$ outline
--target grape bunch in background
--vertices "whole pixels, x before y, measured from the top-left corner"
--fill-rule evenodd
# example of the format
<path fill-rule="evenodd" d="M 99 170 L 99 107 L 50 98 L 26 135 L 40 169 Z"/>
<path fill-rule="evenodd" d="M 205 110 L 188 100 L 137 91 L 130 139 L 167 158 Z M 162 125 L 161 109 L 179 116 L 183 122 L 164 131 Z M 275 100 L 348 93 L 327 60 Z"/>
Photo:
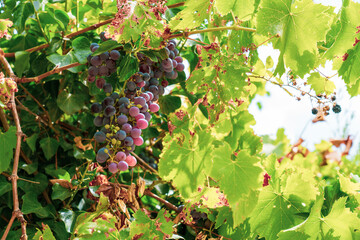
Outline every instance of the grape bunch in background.
<path fill-rule="evenodd" d="M 170 40 L 164 49 L 168 58 L 153 61 L 142 53 L 137 53 L 136 56 L 139 61 L 139 71 L 130 77 L 126 82 L 125 87 L 120 93 L 114 92 L 111 84 L 106 82 L 105 77 L 109 76 L 117 71 L 117 62 L 121 57 L 121 53 L 117 50 L 108 51 L 96 56 L 88 56 L 88 82 L 96 82 L 97 87 L 104 90 L 107 96 L 101 103 L 93 103 L 90 110 L 97 115 L 94 120 L 94 125 L 98 127 L 102 127 L 101 131 L 96 132 L 94 136 L 96 142 L 102 145 L 95 156 L 98 163 L 103 163 L 107 162 L 109 172 L 114 173 L 121 171 L 125 171 L 130 167 L 137 165 L 137 160 L 130 153 L 135 150 L 135 146 L 140 146 L 145 142 L 141 135 L 143 130 L 149 126 L 149 122 L 151 118 L 151 114 L 159 111 L 160 107 L 156 102 L 165 91 L 165 87 L 168 86 L 168 81 L 164 78 L 175 79 L 178 77 L 178 72 L 182 72 L 184 69 L 183 59 L 178 56 L 179 52 L 176 48 L 176 41 Z M 99 48 L 99 44 L 91 44 L 90 48 L 93 53 Z"/>

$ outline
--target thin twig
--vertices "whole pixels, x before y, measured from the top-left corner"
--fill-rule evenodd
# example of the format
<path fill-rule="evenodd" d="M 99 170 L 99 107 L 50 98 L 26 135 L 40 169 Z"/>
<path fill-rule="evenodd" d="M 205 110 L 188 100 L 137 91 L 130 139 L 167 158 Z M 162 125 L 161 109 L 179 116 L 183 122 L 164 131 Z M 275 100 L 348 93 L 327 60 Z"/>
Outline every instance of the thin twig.
<path fill-rule="evenodd" d="M 9 103 L 9 107 L 12 113 L 16 127 L 17 133 L 16 131 L 17 138 L 16 147 L 14 157 L 13 167 L 11 177 L 12 186 L 13 200 L 13 213 L 12 218 L 16 217 L 21 224 L 21 228 L 22 234 L 20 240 L 27 240 L 26 227 L 27 223 L 20 209 L 19 204 L 17 186 L 18 175 L 17 174 L 18 169 L 22 138 L 24 135 L 22 131 L 18 114 L 16 107 L 15 100 L 15 93 L 13 92 L 10 99 Z M 14 73 L 10 65 L 4 56 L 3 51 L 0 54 L 0 60 L 3 64 L 6 70 L 7 74 L 11 77 L 15 77 Z M 8 225 L 1 240 L 5 240 L 11 228 L 13 220 L 8 223 Z"/>
<path fill-rule="evenodd" d="M 158 172 L 153 168 L 149 165 L 142 159 L 136 154 L 133 152 L 130 153 L 137 159 L 137 160 L 139 164 L 145 168 L 145 170 L 148 170 L 153 173 L 157 175 L 158 175 Z"/>
<path fill-rule="evenodd" d="M 185 2 L 178 2 L 180 3 L 171 4 L 173 5 L 169 5 L 166 7 L 170 9 L 171 8 L 173 8 L 180 7 L 185 5 Z"/>
<path fill-rule="evenodd" d="M 178 212 L 178 208 L 177 207 L 166 200 L 160 197 L 153 193 L 148 189 L 147 188 L 144 192 L 144 194 L 153 198 L 164 204 L 166 207 L 177 212 Z"/>

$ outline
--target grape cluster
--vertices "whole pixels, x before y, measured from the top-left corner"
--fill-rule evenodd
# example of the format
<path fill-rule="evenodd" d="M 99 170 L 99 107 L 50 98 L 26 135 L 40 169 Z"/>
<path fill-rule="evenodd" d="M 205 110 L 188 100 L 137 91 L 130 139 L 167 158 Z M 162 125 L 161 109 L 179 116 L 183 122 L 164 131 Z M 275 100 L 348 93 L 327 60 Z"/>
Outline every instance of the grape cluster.
<path fill-rule="evenodd" d="M 108 51 L 95 56 L 91 56 L 91 53 L 87 58 L 89 66 L 88 71 L 88 79 L 87 77 L 88 82 L 92 82 L 96 81 L 96 86 L 101 89 L 103 89 L 107 93 L 112 93 L 112 87 L 110 83 L 106 83 L 106 80 L 102 77 L 109 76 L 117 70 L 117 60 L 119 60 L 121 56 L 120 52 L 117 50 L 111 50 L 110 52 Z M 90 46 L 90 51 L 95 52 L 100 46 L 96 43 L 92 43 Z"/>
<path fill-rule="evenodd" d="M 89 58 L 90 67 L 89 68 L 89 78 L 101 77 L 96 79 L 96 85 L 107 93 L 107 97 L 100 103 L 93 103 L 91 107 L 91 112 L 97 115 L 94 119 L 94 125 L 103 128 L 99 131 L 94 134 L 95 142 L 105 145 L 98 150 L 96 155 L 96 159 L 98 163 L 108 162 L 108 169 L 111 173 L 115 173 L 119 171 L 126 171 L 128 168 L 137 165 L 137 160 L 130 153 L 135 150 L 135 146 L 140 146 L 145 142 L 141 135 L 143 130 L 149 126 L 149 122 L 152 117 L 150 113 L 158 112 L 160 108 L 156 102 L 160 95 L 164 94 L 164 88 L 169 84 L 165 78 L 176 79 L 179 72 L 184 70 L 183 59 L 179 56 L 176 48 L 176 42 L 172 40 L 167 45 L 165 50 L 168 54 L 168 58 L 155 62 L 139 52 L 137 55 L 139 62 L 139 71 L 130 77 L 127 81 L 122 93 L 113 92 L 112 85 L 105 82 L 103 76 L 107 76 L 116 71 L 116 62 L 121 56 L 120 51 L 114 50 Z M 91 51 L 94 52 L 100 47 L 96 44 L 92 44 Z M 154 161 L 151 165 L 156 169 L 157 165 Z M 167 64 L 171 61 L 171 65 Z M 106 68 L 107 70 L 99 70 Z"/>
<path fill-rule="evenodd" d="M 149 164 L 149 166 L 150 166 L 156 170 L 158 170 L 158 167 L 156 159 L 150 156 L 148 156 L 144 153 L 142 151 L 139 155 L 139 157 L 145 161 L 145 162 Z"/>

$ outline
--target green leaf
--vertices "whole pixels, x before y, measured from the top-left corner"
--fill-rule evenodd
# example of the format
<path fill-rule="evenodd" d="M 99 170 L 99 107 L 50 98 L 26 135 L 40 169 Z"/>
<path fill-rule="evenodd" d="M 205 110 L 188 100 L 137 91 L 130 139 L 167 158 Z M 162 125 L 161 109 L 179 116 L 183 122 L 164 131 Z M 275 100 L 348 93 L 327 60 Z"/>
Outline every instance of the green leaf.
<path fill-rule="evenodd" d="M 240 152 L 236 158 L 232 160 L 232 152 L 230 147 L 228 144 L 224 144 L 213 152 L 214 156 L 212 158 L 212 168 L 211 177 L 218 180 L 220 188 L 227 197 L 227 199 L 233 211 L 234 227 L 238 226 L 241 223 L 247 218 L 251 211 L 255 206 L 256 202 L 256 194 L 253 192 L 262 186 L 262 181 L 261 177 L 262 169 L 254 164 L 257 164 L 260 160 L 256 157 L 251 157 L 245 150 Z M 249 197 L 255 196 L 250 202 Z"/>
<path fill-rule="evenodd" d="M 338 72 L 340 76 L 342 76 L 343 79 L 347 86 L 347 89 L 350 95 L 353 96 L 360 94 L 360 68 L 355 67 L 353 66 L 358 66 L 360 63 L 360 44 L 358 43 L 351 49 L 347 52 L 348 56 L 347 58 L 342 64 Z"/>
<path fill-rule="evenodd" d="M 343 6 L 340 13 L 340 17 L 337 22 L 333 25 L 331 30 L 327 33 L 326 45 L 329 49 L 326 51 L 325 56 L 327 59 L 331 59 L 335 56 L 340 57 L 344 55 L 348 49 L 352 48 L 356 34 L 357 30 L 358 22 L 360 22 L 360 4 L 353 1 L 348 1 L 348 6 Z M 332 43 L 332 45 L 328 46 L 329 43 Z"/>
<path fill-rule="evenodd" d="M 326 32 L 329 28 L 333 13 L 333 8 L 319 4 L 315 4 L 312 0 L 299 0 L 295 1 L 289 0 L 281 1 L 265 0 L 261 2 L 257 18 L 257 32 L 266 36 L 270 33 L 271 35 L 280 34 L 280 37 L 273 40 L 275 48 L 280 50 L 280 54 L 277 66 L 275 72 L 281 75 L 285 72 L 284 64 L 301 77 L 311 69 L 313 69 L 315 65 L 317 51 L 317 42 L 325 40 Z"/>
<path fill-rule="evenodd" d="M 65 112 L 65 113 L 70 115 L 75 113 L 79 111 L 84 107 L 86 98 L 85 98 L 83 94 L 79 93 L 68 93 L 67 91 L 63 91 L 58 95 L 57 102 L 57 103 L 60 109 Z"/>
<path fill-rule="evenodd" d="M 162 113 L 167 114 L 174 112 L 176 110 L 181 107 L 181 98 L 176 96 L 166 95 L 165 96 L 161 96 L 159 99 L 159 103 L 160 107 Z"/>
<path fill-rule="evenodd" d="M 87 62 L 87 56 L 91 53 L 90 48 L 90 43 L 88 39 L 88 38 L 81 36 L 79 37 L 78 37 L 72 41 L 72 46 L 74 50 L 74 54 L 78 61 L 83 64 Z"/>
<path fill-rule="evenodd" d="M 0 132 L 0 154 L 1 158 L 0 165 L 0 173 L 8 169 L 8 168 L 13 158 L 13 151 L 16 147 L 17 136 L 16 135 L 16 128 L 12 125 L 8 130 L 8 131 L 4 133 Z"/>
<path fill-rule="evenodd" d="M 68 233 L 72 233 L 72 230 L 74 226 L 76 218 L 76 213 L 71 210 L 67 209 L 63 209 L 59 211 L 60 219 L 64 222 L 66 230 Z"/>
<path fill-rule="evenodd" d="M 165 210 L 161 209 L 158 214 L 156 219 L 153 220 L 148 217 L 143 211 L 139 210 L 134 214 L 135 221 L 132 222 L 130 226 L 130 234 L 131 240 L 135 235 L 139 235 L 142 234 L 142 238 L 145 239 L 165 239 L 166 234 L 167 235 L 171 235 L 173 231 L 172 225 L 174 224 L 170 221 L 165 220 Z"/>
<path fill-rule="evenodd" d="M 47 58 L 50 62 L 54 64 L 58 67 L 62 67 L 77 62 L 77 58 L 75 57 L 73 52 L 71 52 L 63 56 L 55 53 L 56 54 L 49 55 Z M 74 67 L 67 70 L 74 73 L 77 73 L 79 70 L 81 66 L 77 67 Z"/>
<path fill-rule="evenodd" d="M 324 77 L 321 77 L 319 73 L 318 72 L 314 72 L 312 73 L 311 73 L 307 80 L 307 83 L 311 85 L 311 87 L 315 92 L 317 95 L 323 93 L 324 93 L 328 95 L 332 94 L 336 88 L 335 84 L 330 80 Z"/>
<path fill-rule="evenodd" d="M 25 25 L 25 21 L 26 21 L 28 17 L 34 14 L 34 9 L 33 5 L 29 2 L 25 2 L 27 3 L 22 3 L 17 5 L 17 6 L 14 10 L 13 17 L 14 15 L 13 23 L 14 21 L 14 26 L 16 26 L 18 30 L 19 33 L 22 33 L 24 29 Z"/>
<path fill-rule="evenodd" d="M 26 142 L 30 148 L 32 152 L 35 152 L 36 148 L 36 144 L 39 134 L 37 133 L 33 133 L 35 134 L 31 135 L 31 137 L 26 138 Z"/>
<path fill-rule="evenodd" d="M 221 15 L 225 15 L 230 12 L 232 11 L 236 17 L 237 16 L 240 19 L 245 20 L 245 19 L 250 17 L 254 10 L 254 0 L 216 0 L 215 2 L 215 6 Z"/>
<path fill-rule="evenodd" d="M 108 40 L 104 42 L 100 44 L 99 43 L 99 48 L 92 54 L 93 56 L 98 55 L 104 52 L 110 51 L 114 49 L 123 46 L 116 41 L 112 40 Z"/>
<path fill-rule="evenodd" d="M 42 149 L 47 160 L 48 160 L 53 157 L 56 153 L 59 146 L 59 142 L 56 139 L 48 137 L 40 140 L 40 146 Z"/>
<path fill-rule="evenodd" d="M 37 197 L 36 193 L 30 191 L 23 195 L 22 197 L 23 201 L 22 208 L 22 213 L 25 214 L 35 213 L 38 217 L 43 218 L 44 218 L 48 217 L 50 213 L 47 209 L 43 207 L 37 199 Z"/>
<path fill-rule="evenodd" d="M 42 230 L 38 229 L 38 230 L 33 238 L 33 240 L 56 240 L 51 230 L 48 225 L 43 224 L 42 227 L 43 228 Z"/>
<path fill-rule="evenodd" d="M 169 24 L 172 29 L 192 29 L 197 27 L 200 26 L 209 15 L 207 13 L 208 10 L 211 2 L 207 0 L 190 0 L 185 2 L 185 9 L 180 12 L 173 18 L 172 19 Z"/>
<path fill-rule="evenodd" d="M 52 188 L 53 193 L 52 191 L 51 198 L 54 200 L 58 199 L 62 201 L 63 201 L 71 196 L 71 191 L 68 189 L 61 186 L 60 185 L 59 183 L 55 183 Z"/>
<path fill-rule="evenodd" d="M 208 171 L 211 166 L 211 159 L 210 154 L 212 150 L 211 142 L 211 136 L 209 133 L 203 132 L 191 136 L 188 131 L 183 130 L 181 135 L 182 141 L 178 142 L 177 138 L 173 138 L 170 142 L 166 143 L 160 158 L 159 169 L 159 174 L 162 179 L 170 181 L 171 180 L 180 193 L 185 199 L 190 198 L 197 193 L 198 188 L 204 184 L 205 178 Z"/>
<path fill-rule="evenodd" d="M 29 70 L 30 66 L 29 60 L 30 58 L 30 53 L 25 51 L 15 52 L 15 61 L 14 65 L 15 67 L 15 71 L 17 75 L 17 76 L 21 77 L 24 73 L 25 72 Z"/>
<path fill-rule="evenodd" d="M 33 162 L 35 163 L 29 164 L 24 163 L 19 167 L 24 170 L 29 174 L 32 174 L 38 170 L 38 162 Z"/>
<path fill-rule="evenodd" d="M 5 177 L 1 175 L 0 178 L 0 196 L 1 196 L 6 193 L 12 190 L 12 186 L 9 182 Z"/>
<path fill-rule="evenodd" d="M 62 23 L 62 27 L 64 31 L 67 27 L 70 21 L 70 19 L 67 13 L 61 10 L 57 9 L 56 9 L 54 13 L 55 14 L 55 18 L 61 22 Z"/>
<path fill-rule="evenodd" d="M 339 174 L 339 178 L 341 189 L 344 192 L 350 195 L 351 196 L 355 197 L 355 198 L 359 205 L 360 203 L 360 183 L 355 183 L 350 180 L 350 179 L 345 177 L 341 174 Z"/>

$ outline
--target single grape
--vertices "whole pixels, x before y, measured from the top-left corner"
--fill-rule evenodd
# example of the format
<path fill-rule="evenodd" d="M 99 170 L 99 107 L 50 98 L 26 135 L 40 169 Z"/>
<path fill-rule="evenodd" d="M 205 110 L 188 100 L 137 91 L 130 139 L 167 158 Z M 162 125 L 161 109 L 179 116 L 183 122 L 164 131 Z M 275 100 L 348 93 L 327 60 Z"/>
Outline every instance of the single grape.
<path fill-rule="evenodd" d="M 157 95 L 159 92 L 158 87 L 154 85 L 152 85 L 149 87 L 149 91 L 153 93 L 155 95 Z"/>
<path fill-rule="evenodd" d="M 145 83 L 147 82 L 144 81 L 140 82 L 136 84 L 137 86 L 137 87 L 141 88 L 145 86 L 147 84 Z"/>
<path fill-rule="evenodd" d="M 161 64 L 163 66 L 161 67 L 167 68 L 171 68 L 172 66 L 172 60 L 169 58 L 165 59 L 164 59 Z"/>
<path fill-rule="evenodd" d="M 124 140 L 125 147 L 126 146 L 131 146 L 135 143 L 134 142 L 132 137 L 126 137 Z"/>
<path fill-rule="evenodd" d="M 98 75 L 99 71 L 99 69 L 98 68 L 94 66 L 90 66 L 88 70 L 88 74 L 91 76 L 95 76 Z"/>
<path fill-rule="evenodd" d="M 132 129 L 132 126 L 130 124 L 126 123 L 122 126 L 122 131 L 123 129 L 126 133 L 130 133 Z"/>
<path fill-rule="evenodd" d="M 164 87 L 162 86 L 158 86 L 159 91 L 159 95 L 163 95 L 164 93 Z"/>
<path fill-rule="evenodd" d="M 101 60 L 106 61 L 108 58 L 109 60 L 109 52 L 106 52 L 102 53 L 99 55 Z"/>
<path fill-rule="evenodd" d="M 96 81 L 96 86 L 100 89 L 102 89 L 106 83 L 105 79 L 103 78 L 98 78 Z"/>
<path fill-rule="evenodd" d="M 127 156 L 125 160 L 128 165 L 129 166 L 133 167 L 134 166 L 138 163 L 137 162 L 136 158 L 130 155 L 128 156 Z"/>
<path fill-rule="evenodd" d="M 150 99 L 148 100 L 151 101 L 153 99 L 154 95 L 152 92 L 147 91 L 146 93 L 148 94 Z"/>
<path fill-rule="evenodd" d="M 173 68 L 176 68 L 177 64 L 178 64 L 176 60 L 172 59 L 174 60 L 172 60 Z"/>
<path fill-rule="evenodd" d="M 180 72 L 184 71 L 185 66 L 184 65 L 183 63 L 178 63 L 177 67 L 176 68 L 177 71 Z"/>
<path fill-rule="evenodd" d="M 127 163 L 125 161 L 121 161 L 119 162 L 117 168 L 118 166 L 119 171 L 124 171 L 128 170 L 128 166 L 129 167 Z"/>
<path fill-rule="evenodd" d="M 149 81 L 150 79 L 150 74 L 148 73 L 144 73 L 143 76 L 144 81 Z"/>
<path fill-rule="evenodd" d="M 149 108 L 151 112 L 155 112 L 154 113 L 159 111 L 160 108 L 158 104 L 154 103 L 150 104 Z"/>
<path fill-rule="evenodd" d="M 121 104 L 126 104 L 126 105 L 130 104 L 130 100 L 129 99 L 125 97 L 121 97 L 118 102 L 121 106 Z"/>
<path fill-rule="evenodd" d="M 177 63 L 182 63 L 183 62 L 183 58 L 181 56 L 177 56 L 173 59 L 176 60 Z"/>
<path fill-rule="evenodd" d="M 109 39 L 105 37 L 106 32 L 105 34 L 105 32 L 101 32 L 99 35 L 99 36 L 102 41 L 106 41 L 109 40 Z"/>
<path fill-rule="evenodd" d="M 143 113 L 139 113 L 135 118 L 135 120 L 141 119 L 145 119 L 145 115 Z"/>
<path fill-rule="evenodd" d="M 108 59 L 107 61 L 106 59 L 106 67 L 110 69 L 116 69 L 116 62 L 113 60 Z"/>
<path fill-rule="evenodd" d="M 114 105 L 114 99 L 110 96 L 111 97 L 106 97 L 103 101 L 103 105 L 106 106 L 112 105 L 110 106 Z"/>
<path fill-rule="evenodd" d="M 112 98 L 115 102 L 115 100 L 120 98 L 120 96 L 117 92 L 113 92 L 110 96 Z"/>
<path fill-rule="evenodd" d="M 150 113 L 146 112 L 144 113 L 145 119 L 145 120 L 149 122 L 150 121 L 152 117 Z"/>
<path fill-rule="evenodd" d="M 94 113 L 100 113 L 102 110 L 102 105 L 99 103 L 93 103 L 91 106 L 91 112 Z"/>
<path fill-rule="evenodd" d="M 132 129 L 130 134 L 132 138 L 139 138 L 141 134 L 141 129 L 137 128 L 134 128 Z"/>
<path fill-rule="evenodd" d="M 102 149 L 101 147 L 97 153 L 97 154 L 96 158 L 99 163 L 102 163 L 106 161 L 109 157 L 109 150 L 107 148 L 103 147 Z"/>
<path fill-rule="evenodd" d="M 105 142 L 106 140 L 106 134 L 104 132 L 100 131 L 99 131 L 95 133 L 94 136 L 96 142 L 101 143 Z"/>
<path fill-rule="evenodd" d="M 111 173 L 115 174 L 119 169 L 118 168 L 118 164 L 113 162 L 109 164 L 108 169 Z"/>
<path fill-rule="evenodd" d="M 175 55 L 174 51 L 170 51 L 169 58 L 174 59 L 176 55 Z"/>
<path fill-rule="evenodd" d="M 166 87 L 167 87 L 169 83 L 168 82 L 167 80 L 162 80 L 161 85 L 161 86 Z"/>
<path fill-rule="evenodd" d="M 168 56 L 170 55 L 170 51 L 166 46 L 164 49 L 166 53 L 167 57 Z"/>
<path fill-rule="evenodd" d="M 337 104 L 335 106 L 334 105 L 332 109 L 334 113 L 340 113 L 341 111 L 341 106 Z"/>
<path fill-rule="evenodd" d="M 139 129 L 146 129 L 148 126 L 148 122 L 144 119 L 141 119 L 137 120 L 136 124 Z"/>
<path fill-rule="evenodd" d="M 91 58 L 90 63 L 94 66 L 100 66 L 102 62 L 102 59 L 101 61 L 100 56 L 95 56 Z"/>
<path fill-rule="evenodd" d="M 139 96 L 145 99 L 145 103 L 149 101 L 150 99 L 150 97 L 147 93 L 143 93 Z"/>
<path fill-rule="evenodd" d="M 113 90 L 113 88 L 111 84 L 109 83 L 105 83 L 103 87 L 104 92 L 107 93 L 111 93 Z"/>
<path fill-rule="evenodd" d="M 91 43 L 90 48 L 90 49 L 93 53 L 95 51 L 92 51 L 94 47 L 98 47 L 100 46 L 96 43 Z"/>
<path fill-rule="evenodd" d="M 109 74 L 109 69 L 105 66 L 100 66 L 99 69 L 99 75 L 102 76 L 108 76 Z"/>
<path fill-rule="evenodd" d="M 141 146 L 144 142 L 143 138 L 140 136 L 138 137 L 140 138 L 134 138 L 133 141 L 134 145 L 139 146 Z"/>
<path fill-rule="evenodd" d="M 127 87 L 130 91 L 134 91 L 136 88 L 136 83 L 131 81 L 127 82 Z"/>
<path fill-rule="evenodd" d="M 150 85 L 153 85 L 158 86 L 159 85 L 159 81 L 155 78 L 151 78 L 150 83 L 149 81 Z"/>
<path fill-rule="evenodd" d="M 167 47 L 170 51 L 174 51 L 176 45 L 172 42 L 169 42 L 167 46 Z"/>
<path fill-rule="evenodd" d="M 119 111 L 124 114 L 128 114 L 128 109 L 125 104 L 121 104 L 119 108 Z"/>
<path fill-rule="evenodd" d="M 135 117 L 140 113 L 140 109 L 138 107 L 134 107 L 134 106 L 130 108 L 129 111 L 130 116 Z"/>
<path fill-rule="evenodd" d="M 150 66 L 146 64 L 142 64 L 141 66 L 140 64 L 139 70 L 144 73 L 150 73 L 151 71 Z"/>
<path fill-rule="evenodd" d="M 121 151 L 119 152 L 117 152 L 116 156 L 115 154 L 115 159 L 118 161 L 125 161 L 126 157 L 127 157 L 125 153 Z"/>
<path fill-rule="evenodd" d="M 115 107 L 111 106 L 107 106 L 104 110 L 104 116 L 106 117 L 110 117 L 114 115 L 115 115 L 116 111 Z"/>
<path fill-rule="evenodd" d="M 111 50 L 110 52 L 110 56 L 112 60 L 118 60 L 120 57 L 120 52 L 117 50 Z"/>
<path fill-rule="evenodd" d="M 179 50 L 175 48 L 173 51 L 176 57 L 179 53 Z"/>
<path fill-rule="evenodd" d="M 97 77 L 93 76 L 88 75 L 87 80 L 87 81 L 91 83 L 95 81 L 97 79 L 95 78 Z"/>
<path fill-rule="evenodd" d="M 138 83 L 144 80 L 143 77 L 143 73 L 141 72 L 139 72 L 135 74 L 134 78 L 136 83 Z"/>
<path fill-rule="evenodd" d="M 147 112 L 148 108 L 148 104 L 145 104 L 140 110 L 141 113 L 143 113 Z"/>
<path fill-rule="evenodd" d="M 118 124 L 122 125 L 128 122 L 128 119 L 126 115 L 120 114 L 122 115 L 118 116 L 117 120 Z"/>
<path fill-rule="evenodd" d="M 178 76 L 178 72 L 177 71 L 173 71 L 173 75 L 169 78 L 172 79 L 176 79 Z"/>
<path fill-rule="evenodd" d="M 312 114 L 316 115 L 318 112 L 319 111 L 315 108 L 312 109 Z"/>
<path fill-rule="evenodd" d="M 122 130 L 120 130 L 116 132 L 115 137 L 119 140 L 124 140 L 126 137 L 126 132 Z"/>
<path fill-rule="evenodd" d="M 175 71 L 170 71 L 172 72 L 166 72 L 165 75 L 167 78 L 172 79 L 173 79 L 174 75 L 175 75 Z"/>
<path fill-rule="evenodd" d="M 98 116 L 96 117 L 95 117 L 93 122 L 96 127 L 104 126 L 103 125 L 103 117 Z"/>
<path fill-rule="evenodd" d="M 103 120 L 103 124 L 102 125 L 110 124 L 110 117 L 104 117 Z"/>

